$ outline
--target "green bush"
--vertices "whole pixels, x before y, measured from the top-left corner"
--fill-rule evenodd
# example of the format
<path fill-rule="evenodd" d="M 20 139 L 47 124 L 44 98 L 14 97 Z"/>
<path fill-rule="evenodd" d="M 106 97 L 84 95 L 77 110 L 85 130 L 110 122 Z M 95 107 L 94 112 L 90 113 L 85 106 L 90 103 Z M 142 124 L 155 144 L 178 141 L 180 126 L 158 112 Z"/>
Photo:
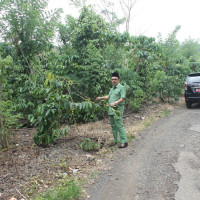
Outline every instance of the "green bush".
<path fill-rule="evenodd" d="M 38 127 L 35 135 L 34 136 L 34 141 L 38 146 L 42 146 L 46 147 L 50 144 L 55 144 L 56 140 L 61 136 L 68 133 L 67 131 L 67 127 L 61 130 L 60 128 L 61 126 L 61 122 L 62 114 L 66 108 L 69 108 L 69 95 L 65 94 L 64 95 L 63 88 L 68 86 L 64 84 L 64 83 L 55 79 L 54 75 L 50 73 L 46 73 L 46 78 L 43 84 L 39 85 L 38 85 L 31 91 L 30 92 L 33 96 L 38 97 L 38 101 L 42 99 L 42 104 L 36 104 L 36 109 L 35 113 L 29 115 L 29 119 L 31 123 Z"/>
<path fill-rule="evenodd" d="M 15 107 L 12 101 L 1 101 L 0 104 L 1 109 L 0 124 L 0 144 L 2 147 L 3 148 L 7 148 L 9 144 L 10 140 L 11 132 L 11 128 L 13 128 L 13 126 L 20 126 L 18 120 L 23 117 L 22 116 L 21 114 L 15 114 Z"/>
<path fill-rule="evenodd" d="M 90 142 L 92 141 L 88 138 L 84 140 L 81 144 L 81 149 L 85 151 L 98 151 L 100 149 L 100 145 L 98 143 Z"/>
<path fill-rule="evenodd" d="M 152 82 L 152 86 L 154 93 L 155 97 L 157 94 L 159 98 L 163 101 L 168 100 L 166 101 L 170 102 L 173 100 L 177 100 L 178 96 L 182 94 L 182 90 L 183 82 L 178 76 L 167 76 L 165 72 L 163 71 L 157 71 L 155 77 L 155 78 Z"/>

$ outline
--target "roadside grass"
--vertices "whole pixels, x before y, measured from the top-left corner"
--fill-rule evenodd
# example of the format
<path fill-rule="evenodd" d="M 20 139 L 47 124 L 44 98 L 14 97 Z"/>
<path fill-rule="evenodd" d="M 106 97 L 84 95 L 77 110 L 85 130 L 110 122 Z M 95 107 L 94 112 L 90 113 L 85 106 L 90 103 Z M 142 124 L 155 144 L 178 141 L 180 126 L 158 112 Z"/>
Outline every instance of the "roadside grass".
<path fill-rule="evenodd" d="M 171 110 L 167 108 L 161 111 L 160 112 L 158 116 L 154 114 L 149 116 L 146 120 L 144 120 L 143 124 L 144 128 L 147 128 L 148 127 L 161 117 L 167 117 L 171 112 Z"/>
<path fill-rule="evenodd" d="M 81 195 L 81 187 L 79 183 L 74 179 L 70 179 L 66 180 L 60 180 L 58 181 L 58 185 L 54 188 L 49 189 L 43 194 L 41 194 L 37 196 L 33 199 L 31 200 L 77 200 Z"/>
<path fill-rule="evenodd" d="M 171 112 L 171 110 L 167 109 L 166 109 L 162 111 L 161 116 L 163 117 L 167 117 Z"/>
<path fill-rule="evenodd" d="M 135 135 L 131 134 L 127 134 L 127 138 L 128 142 L 131 142 L 135 137 Z"/>
<path fill-rule="evenodd" d="M 143 124 L 144 128 L 146 128 L 150 126 L 152 124 L 153 124 L 154 121 L 155 123 L 156 117 L 153 115 L 149 116 L 146 120 L 144 120 Z"/>
<path fill-rule="evenodd" d="M 147 115 L 143 120 L 135 122 L 134 124 L 130 124 L 126 126 L 127 134 L 127 135 L 129 142 L 133 139 L 134 139 L 138 132 L 139 132 L 145 129 L 153 124 L 154 122 L 163 117 L 166 117 L 172 112 L 173 108 L 172 106 L 166 104 L 163 108 L 161 108 L 159 112 L 156 112 L 152 114 Z"/>

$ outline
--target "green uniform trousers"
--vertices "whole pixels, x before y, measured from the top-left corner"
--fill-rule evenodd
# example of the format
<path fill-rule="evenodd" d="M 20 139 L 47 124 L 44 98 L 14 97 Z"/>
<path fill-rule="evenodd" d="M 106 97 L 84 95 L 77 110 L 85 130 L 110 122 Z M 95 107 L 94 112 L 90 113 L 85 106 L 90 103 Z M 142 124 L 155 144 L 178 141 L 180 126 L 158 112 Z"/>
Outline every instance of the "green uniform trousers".
<path fill-rule="evenodd" d="M 127 138 L 125 129 L 124 128 L 123 121 L 122 117 L 118 118 L 117 118 L 113 115 L 109 115 L 110 122 L 112 129 L 112 131 L 115 143 L 119 142 L 121 143 L 125 143 L 127 142 Z"/>

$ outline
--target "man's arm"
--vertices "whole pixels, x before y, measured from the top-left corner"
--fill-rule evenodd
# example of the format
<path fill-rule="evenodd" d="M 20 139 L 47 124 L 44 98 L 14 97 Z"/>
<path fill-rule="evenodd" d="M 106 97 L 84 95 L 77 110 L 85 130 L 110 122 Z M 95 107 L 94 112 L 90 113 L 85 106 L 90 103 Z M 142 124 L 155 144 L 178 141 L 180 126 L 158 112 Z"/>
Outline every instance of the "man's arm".
<path fill-rule="evenodd" d="M 109 98 L 109 96 L 105 96 L 101 97 L 97 97 L 96 100 L 108 100 Z"/>

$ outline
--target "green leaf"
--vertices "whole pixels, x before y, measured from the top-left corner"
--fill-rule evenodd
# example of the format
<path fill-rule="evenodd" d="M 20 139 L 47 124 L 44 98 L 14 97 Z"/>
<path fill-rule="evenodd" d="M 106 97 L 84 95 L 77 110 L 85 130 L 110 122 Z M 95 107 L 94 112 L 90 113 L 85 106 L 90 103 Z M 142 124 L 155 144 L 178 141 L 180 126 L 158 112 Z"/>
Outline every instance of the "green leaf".
<path fill-rule="evenodd" d="M 49 108 L 46 113 L 46 117 L 50 114 L 51 110 Z"/>

